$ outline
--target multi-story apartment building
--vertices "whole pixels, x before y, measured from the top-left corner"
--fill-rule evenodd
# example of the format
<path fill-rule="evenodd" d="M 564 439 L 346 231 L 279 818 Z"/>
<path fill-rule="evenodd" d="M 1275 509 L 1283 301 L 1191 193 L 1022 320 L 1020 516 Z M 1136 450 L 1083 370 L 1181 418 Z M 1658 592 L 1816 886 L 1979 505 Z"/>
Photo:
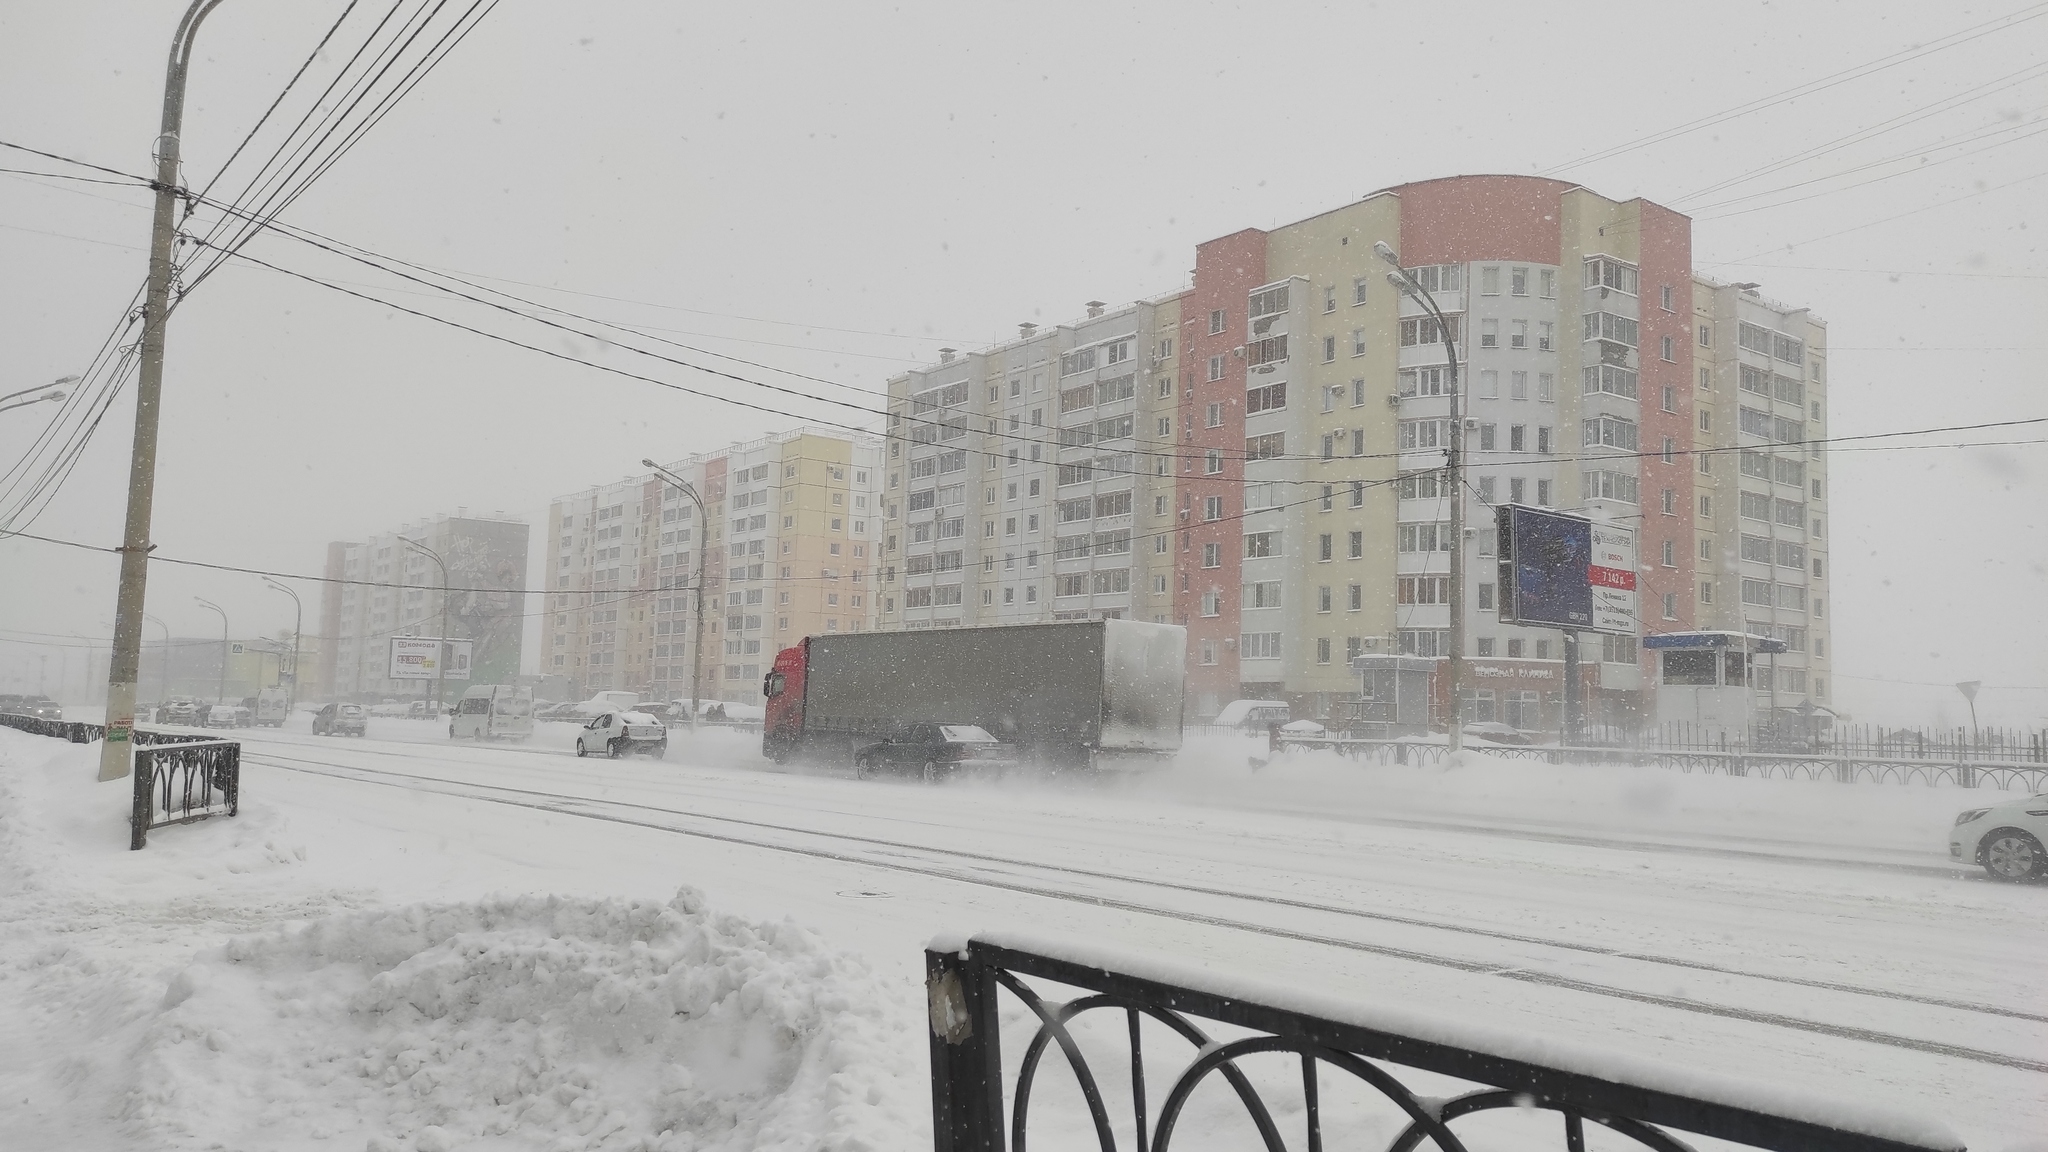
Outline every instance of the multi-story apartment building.
<path fill-rule="evenodd" d="M 405 525 L 361 542 L 330 543 L 324 572 L 334 581 L 323 586 L 315 680 L 328 697 L 368 700 L 430 693 L 433 683 L 389 678 L 389 639 L 393 636 L 441 636 L 444 599 L 441 567 L 419 549 L 406 544 L 407 537 L 435 553 L 446 567 L 446 625 L 448 637 L 473 640 L 469 683 L 510 683 L 521 672 L 526 576 L 529 527 L 523 520 L 500 513 L 487 517 L 459 513 Z"/>
<path fill-rule="evenodd" d="M 1768 508 L 1780 537 L 1788 528 L 1788 479 L 1817 507 L 1826 493 L 1818 458 L 1796 464 L 1764 447 L 1820 423 L 1819 328 L 1806 317 L 1694 278 L 1689 219 L 1645 200 L 1615 201 L 1568 182 L 1521 176 L 1466 176 L 1402 185 L 1282 228 L 1242 230 L 1197 246 L 1193 284 L 1186 291 L 1081 320 L 893 379 L 880 628 L 930 627 L 1124 613 L 1188 626 L 1190 712 L 1206 716 L 1234 697 L 1286 698 L 1321 716 L 1358 691 L 1350 658 L 1369 653 L 1448 656 L 1451 500 L 1464 501 L 1468 714 L 1529 727 L 1554 725 L 1562 686 L 1563 636 L 1499 619 L 1492 510 L 1510 502 L 1572 511 L 1637 531 L 1639 617 L 1646 633 L 1728 625 L 1807 630 L 1808 652 L 1781 671 L 1780 691 L 1822 698 L 1804 665 L 1826 647 L 1814 623 L 1825 566 L 1817 538 L 1798 547 L 1739 528 L 1744 513 Z M 1597 718 L 1626 723 L 1641 711 L 1646 683 L 1636 637 L 1586 637 Z M 1456 346 L 1467 483 L 1453 493 L 1445 475 L 1452 402 L 1446 336 Z M 1389 282 L 1374 244 L 1385 243 L 1446 316 L 1446 326 Z M 1815 376 L 1791 381 L 1808 350 Z M 1779 579 L 1796 555 L 1802 580 Z"/>
<path fill-rule="evenodd" d="M 1788 651 L 1776 657 L 1776 682 L 1767 686 L 1781 707 L 1809 701 L 1829 707 L 1828 538 L 1826 324 L 1806 311 L 1775 303 L 1759 295 L 1754 284 L 1725 284 L 1696 276 L 1693 293 L 1697 417 L 1694 432 L 1698 492 L 1698 625 L 1706 629 L 1742 631 L 1784 640 Z"/>
<path fill-rule="evenodd" d="M 550 508 L 546 653 L 542 671 L 567 677 L 575 694 L 623 688 L 653 699 L 688 699 L 697 675 L 695 592 L 701 570 L 705 600 L 701 674 L 704 699 L 757 703 L 762 673 L 779 648 L 809 633 L 865 630 L 874 620 L 873 566 L 880 527 L 876 488 L 882 459 L 879 439 L 801 428 L 679 460 L 664 467 L 696 489 L 710 522 L 700 524 L 695 503 L 670 483 L 651 473 L 555 500 Z"/>
<path fill-rule="evenodd" d="M 889 381 L 890 431 L 886 468 L 878 628 L 904 629 L 1110 618 L 1170 620 L 1174 593 L 1175 462 L 1183 452 L 1175 437 L 1178 296 L 1109 309 L 1092 301 L 1085 319 L 1049 328 L 1021 324 L 1018 340 L 963 357 L 945 349 L 940 362 Z"/>

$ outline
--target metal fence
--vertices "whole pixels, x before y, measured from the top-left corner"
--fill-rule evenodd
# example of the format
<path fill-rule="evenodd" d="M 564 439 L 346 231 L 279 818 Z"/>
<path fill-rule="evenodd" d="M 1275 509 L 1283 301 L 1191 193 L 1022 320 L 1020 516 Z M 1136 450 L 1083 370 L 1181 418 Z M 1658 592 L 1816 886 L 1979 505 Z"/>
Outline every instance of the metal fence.
<path fill-rule="evenodd" d="M 1265 1097 L 1237 1062 L 1263 1052 L 1298 1056 L 1307 1149 L 1322 1148 L 1321 1083 L 1325 1068 L 1360 1081 L 1400 1109 L 1407 1120 L 1387 1152 L 1409 1152 L 1429 1140 L 1441 1152 L 1465 1152 L 1456 1123 L 1467 1116 L 1503 1109 L 1534 1109 L 1558 1113 L 1560 1142 L 1571 1152 L 1584 1152 L 1586 1125 L 1597 1125 L 1657 1152 L 1691 1152 L 1669 1129 L 1785 1152 L 1961 1152 L 1961 1145 L 1921 1144 L 1881 1135 L 1878 1117 L 1861 1132 L 1701 1098 L 1666 1087 L 1646 1086 L 1458 1046 L 1436 1039 L 1331 1020 L 1242 999 L 1239 990 L 1164 983 L 1085 963 L 1009 948 L 977 938 L 958 950 L 926 951 L 934 1136 L 936 1152 L 992 1152 L 1025 1150 L 1034 1076 L 1055 1044 L 1075 1075 L 1101 1152 L 1118 1148 L 1099 1076 L 1128 1074 L 1137 1152 L 1167 1152 L 1191 1094 L 1214 1074 L 1235 1094 L 1268 1152 L 1287 1148 Z M 1097 1073 L 1069 1026 L 1077 1017 L 1096 1010 L 1126 1018 L 1129 1062 Z M 1141 1023 L 1146 1017 L 1172 1030 L 1188 1047 L 1171 1055 L 1173 1074 L 1156 1119 L 1148 1113 L 1147 1060 L 1159 1057 L 1143 1046 Z M 1006 1116 L 1006 1066 L 1000 1049 L 998 999 L 1006 990 L 1040 1021 L 1014 1068 Z M 1447 1100 L 1423 1095 L 1401 1080 L 1415 1071 L 1454 1077 L 1476 1087 Z M 1049 999 L 1025 979 L 1046 981 L 1088 993 L 1071 999 Z M 1251 1031 L 1249 1036 L 1219 1042 L 1197 1019 Z"/>
<path fill-rule="evenodd" d="M 1493 756 L 1549 763 L 1603 763 L 1665 768 L 1687 773 L 1781 779 L 1830 780 L 1842 783 L 1906 784 L 2036 791 L 2048 789 L 2048 764 L 1990 760 L 1925 760 L 1863 756 L 1844 752 L 1790 753 L 1693 749 L 1533 746 L 1504 745 L 1473 742 L 1467 747 Z M 1290 735 L 1279 736 L 1272 744 L 1275 752 L 1298 748 L 1328 750 L 1369 763 L 1433 765 L 1441 762 L 1449 749 L 1441 742 L 1363 739 L 1334 735 Z"/>
<path fill-rule="evenodd" d="M 149 829 L 237 814 L 239 803 L 239 743 L 210 737 L 134 729 L 133 788 L 131 815 L 131 851 L 145 847 Z M 0 724 L 34 734 L 69 740 L 74 743 L 92 743 L 104 738 L 105 726 L 71 721 L 54 721 L 11 714 L 0 714 Z"/>

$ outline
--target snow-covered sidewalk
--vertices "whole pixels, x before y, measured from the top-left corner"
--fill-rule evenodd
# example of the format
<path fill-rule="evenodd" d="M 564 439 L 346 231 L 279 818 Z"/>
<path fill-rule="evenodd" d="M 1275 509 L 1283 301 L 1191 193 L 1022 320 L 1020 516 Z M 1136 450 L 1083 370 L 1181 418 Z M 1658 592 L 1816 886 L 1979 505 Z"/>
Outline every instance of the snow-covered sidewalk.
<path fill-rule="evenodd" d="M 906 1055 L 922 1056 L 914 991 L 884 988 L 864 962 L 790 922 L 755 922 L 714 912 L 687 887 L 668 899 L 517 894 L 386 905 L 375 882 L 408 865 L 403 853 L 313 868 L 290 814 L 255 790 L 237 818 L 159 831 L 145 852 L 127 853 L 116 785 L 92 784 L 91 750 L 0 730 L 0 1124 L 6 1148 L 336 1148 L 433 1152 L 456 1148 L 893 1149 L 925 1125 L 922 1067 L 905 1068 Z"/>

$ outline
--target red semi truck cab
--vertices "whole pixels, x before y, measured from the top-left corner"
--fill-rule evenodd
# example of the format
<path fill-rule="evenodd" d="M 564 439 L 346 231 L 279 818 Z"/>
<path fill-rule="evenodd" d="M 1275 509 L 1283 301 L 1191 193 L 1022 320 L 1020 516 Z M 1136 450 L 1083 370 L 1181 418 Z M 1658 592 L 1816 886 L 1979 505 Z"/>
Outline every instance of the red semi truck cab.
<path fill-rule="evenodd" d="M 763 729 L 763 754 L 779 763 L 792 753 L 800 741 L 803 729 L 807 660 L 810 641 L 807 637 L 796 645 L 780 651 L 764 680 L 765 714 Z"/>

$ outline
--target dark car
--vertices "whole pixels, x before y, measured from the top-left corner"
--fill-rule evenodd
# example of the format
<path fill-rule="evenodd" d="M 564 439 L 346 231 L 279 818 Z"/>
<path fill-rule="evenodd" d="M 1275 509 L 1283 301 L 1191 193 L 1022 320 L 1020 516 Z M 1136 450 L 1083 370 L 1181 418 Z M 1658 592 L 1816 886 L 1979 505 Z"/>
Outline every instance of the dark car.
<path fill-rule="evenodd" d="M 41 719 L 54 721 L 63 719 L 61 706 L 56 702 L 43 695 L 31 695 L 23 698 L 16 710 L 21 714 Z"/>
<path fill-rule="evenodd" d="M 0 694 L 0 714 L 18 714 L 23 697 L 18 694 Z"/>
<path fill-rule="evenodd" d="M 1013 749 L 999 742 L 984 729 L 974 725 L 910 725 L 895 735 L 859 748 L 855 754 L 856 777 L 864 779 L 882 769 L 913 769 L 919 771 L 927 782 L 955 772 L 968 763 L 983 768 L 1005 767 L 1015 762 Z"/>
<path fill-rule="evenodd" d="M 311 726 L 314 735 L 350 735 L 361 737 L 366 735 L 366 712 L 362 705 L 351 703 L 329 703 L 316 712 Z"/>

